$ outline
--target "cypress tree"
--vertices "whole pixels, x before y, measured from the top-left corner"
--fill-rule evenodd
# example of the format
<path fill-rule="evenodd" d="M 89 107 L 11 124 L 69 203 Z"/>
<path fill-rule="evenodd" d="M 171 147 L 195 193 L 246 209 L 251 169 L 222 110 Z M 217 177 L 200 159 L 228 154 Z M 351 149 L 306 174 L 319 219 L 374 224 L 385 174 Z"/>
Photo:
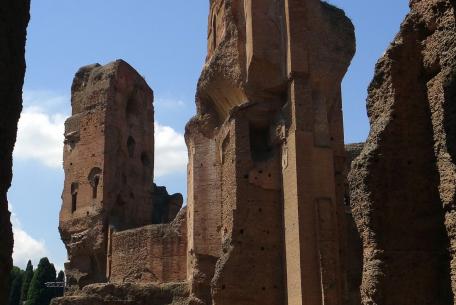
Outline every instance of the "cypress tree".
<path fill-rule="evenodd" d="M 58 273 L 57 280 L 55 281 L 60 282 L 64 282 L 65 276 L 64 277 L 64 273 L 65 272 L 61 271 Z"/>
<path fill-rule="evenodd" d="M 49 262 L 48 258 L 42 258 L 40 261 L 31 281 L 29 289 L 27 298 L 26 305 L 49 305 L 50 301 L 55 295 L 55 291 L 51 288 L 47 288 L 45 285 L 46 282 L 54 282 L 56 278 L 56 272 L 53 264 Z"/>
<path fill-rule="evenodd" d="M 29 260 L 24 274 L 22 287 L 21 292 L 20 300 L 20 304 L 24 304 L 22 303 L 27 300 L 27 296 L 31 280 L 32 280 L 34 272 L 33 270 L 33 266 L 31 260 Z"/>
<path fill-rule="evenodd" d="M 65 276 L 63 271 L 60 271 L 58 274 L 57 279 L 56 277 L 56 282 L 65 282 Z M 64 287 L 60 288 L 61 287 L 57 288 L 56 292 L 55 297 L 59 297 L 63 296 L 64 292 Z"/>
<path fill-rule="evenodd" d="M 20 303 L 21 290 L 23 281 L 24 273 L 24 271 L 23 271 L 17 267 L 13 267 L 13 268 L 10 275 L 10 293 L 8 303 L 10 305 L 19 305 Z"/>

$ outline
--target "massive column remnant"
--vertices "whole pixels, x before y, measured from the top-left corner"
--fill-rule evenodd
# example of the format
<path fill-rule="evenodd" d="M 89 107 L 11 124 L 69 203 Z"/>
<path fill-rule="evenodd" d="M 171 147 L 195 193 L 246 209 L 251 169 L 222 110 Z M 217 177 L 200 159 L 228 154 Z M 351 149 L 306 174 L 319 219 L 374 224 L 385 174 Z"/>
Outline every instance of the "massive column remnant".
<path fill-rule="evenodd" d="M 2 3 L 0 11 L 0 101 L 1 108 L 0 115 L 0 276 L 0 304 L 6 304 L 8 297 L 8 287 L 9 279 L 8 275 L 12 267 L 13 236 L 8 208 L 7 193 L 11 183 L 12 175 L 12 156 L 14 144 L 16 140 L 17 125 L 22 107 L 22 89 L 24 80 L 25 66 L 25 55 L 26 30 L 29 20 L 30 0 L 7 0 Z"/>
<path fill-rule="evenodd" d="M 305 1 L 289 0 L 261 1 L 212 0 L 210 6 L 207 61 L 198 84 L 197 99 L 197 115 L 187 124 L 186 137 L 189 151 L 188 210 L 188 245 L 189 251 L 188 274 L 192 292 L 208 304 L 284 304 L 286 297 L 288 304 L 342 304 L 344 293 L 343 266 L 341 242 L 345 165 L 340 84 L 355 50 L 354 31 L 352 24 L 342 11 L 318 0 Z"/>
<path fill-rule="evenodd" d="M 103 282 L 110 277 L 110 260 L 108 256 L 108 247 L 113 231 L 129 229 L 152 223 L 153 214 L 152 195 L 154 154 L 153 147 L 153 93 L 142 77 L 128 64 L 120 60 L 105 66 L 93 65 L 81 68 L 76 75 L 72 87 L 72 116 L 65 122 L 65 136 L 64 159 L 65 181 L 62 197 L 63 201 L 60 217 L 60 233 L 68 251 L 69 261 L 66 266 L 67 279 L 70 285 L 84 286 L 90 283 Z"/>
<path fill-rule="evenodd" d="M 454 294 L 456 290 L 456 163 L 456 29 L 455 16 L 456 2 L 451 0 L 412 0 L 410 4 L 411 11 L 401 26 L 400 32 L 377 65 L 375 75 L 369 89 L 368 108 L 371 130 L 368 140 L 360 156 L 354 163 L 350 177 L 352 209 L 364 243 L 364 271 L 361 291 L 363 304 L 454 304 Z"/>

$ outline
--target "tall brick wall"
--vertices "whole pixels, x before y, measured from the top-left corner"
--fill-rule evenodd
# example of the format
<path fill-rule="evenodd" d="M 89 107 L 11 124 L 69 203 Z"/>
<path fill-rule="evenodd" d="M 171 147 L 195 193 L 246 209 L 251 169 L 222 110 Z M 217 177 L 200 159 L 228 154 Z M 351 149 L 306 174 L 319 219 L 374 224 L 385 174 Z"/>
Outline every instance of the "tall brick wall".
<path fill-rule="evenodd" d="M 158 283 L 181 282 L 186 280 L 187 276 L 187 217 L 186 209 L 185 208 L 179 212 L 175 220 L 171 223 L 165 224 L 150 225 L 135 229 L 112 233 L 112 237 L 110 251 L 111 261 L 110 282 L 117 283 Z"/>

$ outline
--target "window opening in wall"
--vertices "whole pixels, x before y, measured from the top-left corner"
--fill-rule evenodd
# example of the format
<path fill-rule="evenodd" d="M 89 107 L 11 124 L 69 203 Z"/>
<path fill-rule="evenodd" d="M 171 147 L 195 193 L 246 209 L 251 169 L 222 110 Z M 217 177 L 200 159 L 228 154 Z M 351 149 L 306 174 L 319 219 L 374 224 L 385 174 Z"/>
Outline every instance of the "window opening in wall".
<path fill-rule="evenodd" d="M 99 176 L 97 176 L 99 175 L 95 176 L 94 181 L 94 185 L 92 187 L 92 198 L 97 198 L 97 192 L 99 181 Z"/>
<path fill-rule="evenodd" d="M 77 203 L 78 187 L 78 183 L 72 183 L 71 186 L 71 195 L 72 199 L 71 208 L 71 212 L 74 213 L 76 211 L 77 207 Z"/>
<path fill-rule="evenodd" d="M 90 171 L 88 178 L 90 184 L 92 188 L 92 198 L 95 199 L 97 198 L 98 192 L 98 187 L 99 185 L 102 172 L 100 168 L 96 167 Z"/>
<path fill-rule="evenodd" d="M 269 127 L 257 127 L 250 124 L 250 144 L 251 156 L 253 161 L 264 161 L 270 158 L 272 153 L 272 150 L 270 146 L 269 135 Z"/>

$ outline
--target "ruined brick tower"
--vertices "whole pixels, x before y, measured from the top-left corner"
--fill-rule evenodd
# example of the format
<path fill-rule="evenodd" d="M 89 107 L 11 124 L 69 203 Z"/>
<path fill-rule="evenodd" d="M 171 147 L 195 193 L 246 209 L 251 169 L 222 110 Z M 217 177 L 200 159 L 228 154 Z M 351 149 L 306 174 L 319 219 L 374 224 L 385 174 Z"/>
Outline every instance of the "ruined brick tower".
<path fill-rule="evenodd" d="M 109 242 L 112 231 L 128 229 L 152 223 L 153 206 L 152 200 L 154 132 L 153 113 L 153 93 L 142 77 L 126 62 L 119 60 L 105 66 L 95 65 L 83 67 L 77 72 L 72 87 L 72 116 L 65 122 L 65 136 L 64 159 L 65 182 L 62 197 L 63 203 L 60 215 L 60 230 L 62 238 L 68 251 L 69 261 L 65 266 L 69 285 L 77 285 L 81 287 L 90 283 L 103 282 L 110 276 Z"/>

